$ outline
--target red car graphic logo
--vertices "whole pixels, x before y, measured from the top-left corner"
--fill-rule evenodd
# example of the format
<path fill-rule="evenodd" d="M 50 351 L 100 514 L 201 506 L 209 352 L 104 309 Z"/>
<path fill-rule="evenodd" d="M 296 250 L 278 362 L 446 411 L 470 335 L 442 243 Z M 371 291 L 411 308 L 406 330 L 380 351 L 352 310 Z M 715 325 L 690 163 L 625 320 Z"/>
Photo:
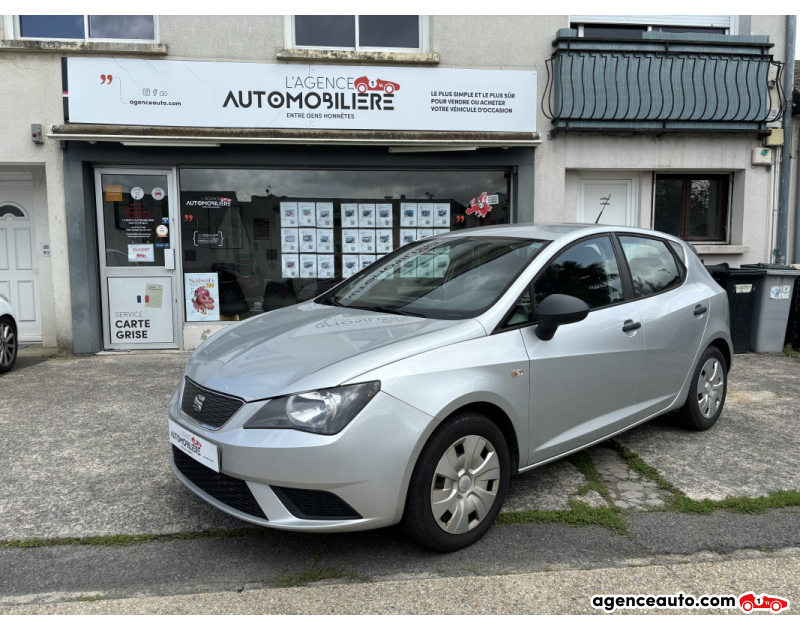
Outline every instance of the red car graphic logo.
<path fill-rule="evenodd" d="M 778 597 L 766 595 L 762 593 L 761 597 L 757 598 L 754 592 L 749 592 L 740 596 L 738 602 L 739 606 L 746 614 L 758 609 L 765 610 L 769 610 L 773 613 L 778 613 L 785 609 L 789 609 L 789 601 Z"/>
<path fill-rule="evenodd" d="M 391 94 L 400 89 L 400 85 L 396 83 L 382 80 L 379 79 L 371 80 L 364 76 L 355 80 L 354 85 L 357 91 L 362 94 L 368 91 L 381 91 L 387 94 Z"/>
<path fill-rule="evenodd" d="M 200 442 L 194 438 L 191 438 L 191 442 L 196 446 L 199 448 L 202 446 Z"/>
<path fill-rule="evenodd" d="M 482 218 L 485 218 L 492 209 L 487 200 L 487 193 L 483 192 L 478 198 L 477 201 L 473 198 L 470 203 L 470 206 L 465 210 L 466 214 L 474 214 L 478 215 Z"/>

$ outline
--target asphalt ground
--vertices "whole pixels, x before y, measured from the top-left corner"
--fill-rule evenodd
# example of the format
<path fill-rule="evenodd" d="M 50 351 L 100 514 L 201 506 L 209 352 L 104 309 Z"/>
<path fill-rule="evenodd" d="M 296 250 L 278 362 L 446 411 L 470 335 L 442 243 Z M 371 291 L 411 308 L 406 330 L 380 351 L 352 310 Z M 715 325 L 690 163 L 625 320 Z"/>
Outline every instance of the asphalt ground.
<path fill-rule="evenodd" d="M 453 555 L 430 554 L 406 540 L 397 528 L 352 534 L 319 535 L 266 531 L 262 535 L 155 542 L 133 546 L 77 545 L 0 549 L 0 606 L 68 601 L 83 596 L 121 598 L 261 589 L 277 591 L 284 585 L 301 585 L 321 578 L 353 588 L 398 581 L 487 579 L 576 570 L 621 570 L 631 564 L 650 566 L 666 562 L 711 563 L 796 557 L 800 552 L 800 510 L 792 508 L 757 514 L 736 514 L 720 511 L 707 515 L 684 514 L 643 507 L 623 511 L 629 534 L 623 536 L 598 526 L 575 528 L 556 523 L 495 526 L 482 541 Z M 170 448 L 166 433 L 166 405 L 189 355 L 155 353 L 52 359 L 22 353 L 14 371 L 0 378 L 0 447 L 5 461 L 0 470 L 0 540 L 173 533 L 242 528 L 248 525 L 209 506 L 175 480 L 168 466 Z M 737 355 L 725 410 L 716 428 L 704 433 L 687 432 L 669 418 L 655 420 L 618 438 L 690 497 L 761 496 L 773 490 L 799 489 L 797 433 L 800 363 L 781 355 Z M 576 495 L 587 479 L 570 461 L 560 461 L 514 479 L 505 512 L 569 509 L 571 501 L 585 500 L 594 505 L 610 505 L 596 493 Z M 613 476 L 626 466 L 604 445 L 591 450 L 615 506 L 647 482 L 631 471 L 625 481 Z"/>

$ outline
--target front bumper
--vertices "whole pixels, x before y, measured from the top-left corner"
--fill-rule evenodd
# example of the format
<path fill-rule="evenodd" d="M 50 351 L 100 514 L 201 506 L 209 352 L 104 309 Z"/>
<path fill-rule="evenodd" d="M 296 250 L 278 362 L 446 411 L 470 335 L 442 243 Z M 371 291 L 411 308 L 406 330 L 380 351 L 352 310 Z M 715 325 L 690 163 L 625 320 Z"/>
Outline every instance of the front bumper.
<path fill-rule="evenodd" d="M 179 411 L 180 387 L 170 402 L 170 416 L 174 422 L 219 447 L 221 473 L 244 481 L 266 516 L 266 520 L 244 513 L 209 495 L 183 475 L 172 458 L 171 464 L 174 474 L 196 494 L 216 507 L 245 521 L 275 528 L 299 531 L 354 531 L 388 526 L 400 521 L 410 477 L 420 451 L 435 425 L 434 418 L 381 391 L 350 424 L 337 435 L 327 436 L 287 429 L 242 429 L 243 424 L 265 403 L 246 403 L 220 430 L 210 430 L 194 422 Z M 332 492 L 353 508 L 362 518 L 344 520 L 297 518 L 270 486 Z"/>

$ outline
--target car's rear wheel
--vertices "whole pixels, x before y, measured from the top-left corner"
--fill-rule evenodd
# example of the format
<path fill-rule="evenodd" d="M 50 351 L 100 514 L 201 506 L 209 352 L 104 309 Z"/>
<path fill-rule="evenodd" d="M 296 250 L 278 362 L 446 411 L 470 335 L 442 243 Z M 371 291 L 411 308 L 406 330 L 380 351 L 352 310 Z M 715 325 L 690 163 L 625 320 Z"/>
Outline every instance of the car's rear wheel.
<path fill-rule="evenodd" d="M 0 317 L 0 373 L 4 373 L 10 371 L 14 365 L 17 357 L 18 345 L 15 329 L 11 320 L 6 317 Z"/>
<path fill-rule="evenodd" d="M 782 608 L 782 606 L 780 602 L 773 602 L 771 605 L 771 609 L 775 612 L 779 612 Z"/>
<path fill-rule="evenodd" d="M 454 416 L 437 428 L 420 454 L 409 487 L 403 522 L 404 528 L 409 536 L 424 546 L 436 551 L 446 552 L 458 550 L 475 542 L 486 533 L 500 511 L 507 492 L 510 474 L 510 457 L 505 438 L 496 425 L 483 415 L 471 411 Z"/>
<path fill-rule="evenodd" d="M 723 410 L 727 389 L 727 365 L 721 352 L 715 346 L 710 346 L 703 353 L 698 363 L 693 376 L 687 400 L 679 413 L 684 425 L 691 429 L 701 431 L 710 429 L 718 420 Z"/>

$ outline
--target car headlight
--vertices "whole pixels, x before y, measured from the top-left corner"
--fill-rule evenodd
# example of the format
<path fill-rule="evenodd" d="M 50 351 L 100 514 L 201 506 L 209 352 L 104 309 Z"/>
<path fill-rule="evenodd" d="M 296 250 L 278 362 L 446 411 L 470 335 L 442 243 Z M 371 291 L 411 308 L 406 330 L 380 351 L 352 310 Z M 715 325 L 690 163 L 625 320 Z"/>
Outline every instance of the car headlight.
<path fill-rule="evenodd" d="M 333 435 L 342 430 L 366 405 L 380 390 L 380 381 L 300 393 L 269 400 L 243 425 L 244 429 L 293 429 L 326 435 Z"/>

